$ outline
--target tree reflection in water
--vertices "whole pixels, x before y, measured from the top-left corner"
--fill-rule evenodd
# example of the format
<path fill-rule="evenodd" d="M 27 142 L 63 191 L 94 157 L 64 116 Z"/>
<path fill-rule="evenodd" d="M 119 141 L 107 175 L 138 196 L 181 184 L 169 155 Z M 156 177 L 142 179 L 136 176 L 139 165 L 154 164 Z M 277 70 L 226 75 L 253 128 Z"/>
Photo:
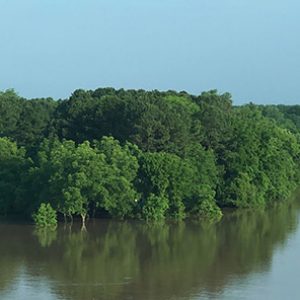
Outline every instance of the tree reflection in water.
<path fill-rule="evenodd" d="M 298 202 L 292 202 L 263 211 L 238 211 L 226 214 L 220 222 L 211 224 L 187 222 L 151 225 L 138 222 L 94 221 L 88 223 L 86 232 L 80 230 L 80 225 L 75 223 L 71 230 L 62 226 L 54 233 L 32 232 L 32 226 L 8 225 L 0 225 L 2 240 L 0 248 L 0 299 L 2 292 L 10 288 L 22 266 L 30 276 L 50 281 L 54 294 L 63 299 L 179 299 L 203 292 L 213 295 L 219 294 L 233 277 L 240 277 L 255 273 L 268 272 L 273 253 L 278 246 L 284 246 L 287 239 L 297 228 L 299 209 Z"/>

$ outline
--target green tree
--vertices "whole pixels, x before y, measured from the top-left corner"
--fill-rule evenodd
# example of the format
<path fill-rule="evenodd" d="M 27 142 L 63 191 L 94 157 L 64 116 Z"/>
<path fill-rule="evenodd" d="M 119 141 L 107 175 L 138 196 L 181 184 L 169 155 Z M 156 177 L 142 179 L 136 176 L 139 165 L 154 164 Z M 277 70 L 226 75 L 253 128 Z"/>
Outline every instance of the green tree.
<path fill-rule="evenodd" d="M 137 159 L 130 152 L 129 145 L 121 146 L 118 141 L 111 138 L 104 138 L 99 142 L 95 142 L 94 146 L 87 142 L 77 145 L 72 141 L 55 142 L 51 143 L 45 142 L 43 147 L 38 154 L 39 158 L 39 166 L 33 170 L 35 176 L 43 179 L 41 183 L 42 188 L 40 192 L 39 199 L 48 194 L 48 201 L 61 213 L 66 216 L 80 215 L 84 225 L 87 214 L 91 213 L 93 209 L 103 209 L 108 212 L 111 216 L 120 218 L 131 216 L 138 197 L 133 185 L 138 167 Z"/>
<path fill-rule="evenodd" d="M 8 90 L 4 92 L 0 92 L 0 137 L 5 137 L 3 136 L 12 137 L 16 133 L 18 120 L 20 119 L 20 115 L 22 107 L 24 100 L 16 94 L 14 90 Z"/>
<path fill-rule="evenodd" d="M 262 116 L 261 112 L 253 104 L 236 109 L 234 114 L 233 131 L 230 141 L 226 146 L 226 150 L 224 154 L 225 168 L 224 181 L 220 188 L 219 201 L 227 205 L 231 205 L 239 207 L 248 207 L 265 205 L 266 203 L 287 198 L 296 186 L 297 178 L 297 171 L 296 163 L 299 152 L 299 147 L 296 137 L 287 130 L 279 127 L 273 122 Z"/>
<path fill-rule="evenodd" d="M 57 225 L 56 212 L 51 206 L 49 203 L 45 204 L 46 203 L 42 203 L 39 208 L 37 212 L 32 215 L 32 216 L 37 227 L 42 228 L 46 228 L 55 229 Z"/>
<path fill-rule="evenodd" d="M 18 148 L 16 143 L 11 141 L 7 138 L 0 138 L 0 214 L 5 215 L 11 213 L 16 213 L 21 211 L 17 204 L 18 191 L 21 186 L 21 181 L 23 176 L 26 176 L 26 172 L 30 162 L 25 158 L 25 150 L 22 148 Z"/>
<path fill-rule="evenodd" d="M 140 168 L 138 176 L 139 180 L 139 189 L 142 194 L 142 200 L 141 205 L 143 211 L 143 206 L 149 207 L 149 197 L 150 199 L 150 207 L 153 207 L 152 203 L 161 199 L 162 203 L 167 201 L 167 210 L 158 209 L 157 213 L 160 219 L 163 211 L 165 217 L 180 219 L 185 217 L 186 213 L 199 215 L 199 206 L 206 198 L 215 203 L 214 194 L 216 170 L 212 153 L 208 151 L 206 156 L 203 148 L 199 147 L 198 152 L 204 151 L 203 155 L 198 157 L 199 162 L 195 163 L 192 159 L 182 159 L 176 155 L 162 152 L 158 153 L 144 153 L 139 157 L 140 164 Z M 210 165 L 212 169 L 206 169 Z M 151 209 L 152 214 L 156 211 Z M 165 209 L 166 206 L 162 205 Z"/>
<path fill-rule="evenodd" d="M 157 196 L 151 193 L 145 200 L 145 202 L 142 209 L 142 215 L 144 219 L 154 221 L 160 221 L 164 219 L 165 217 L 166 212 L 168 208 L 168 199 L 163 196 Z"/>
<path fill-rule="evenodd" d="M 132 216 L 133 210 L 139 198 L 139 196 L 135 189 L 134 184 L 137 175 L 138 167 L 138 163 L 137 158 L 132 155 L 130 149 L 133 145 L 127 144 L 122 147 L 118 141 L 111 137 L 103 137 L 99 143 L 96 142 L 96 147 L 99 152 L 104 155 L 107 166 L 107 173 L 104 180 L 103 185 L 104 188 L 97 199 L 97 205 L 108 211 L 111 216 L 121 218 Z"/>

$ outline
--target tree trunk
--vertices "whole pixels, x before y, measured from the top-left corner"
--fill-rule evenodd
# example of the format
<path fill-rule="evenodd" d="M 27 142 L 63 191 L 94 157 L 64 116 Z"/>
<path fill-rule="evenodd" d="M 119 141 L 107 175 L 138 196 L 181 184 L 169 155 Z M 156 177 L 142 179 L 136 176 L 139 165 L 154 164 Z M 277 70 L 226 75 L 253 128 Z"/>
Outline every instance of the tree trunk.
<path fill-rule="evenodd" d="M 82 226 L 81 230 L 86 230 L 85 219 L 86 221 L 86 214 L 81 214 L 82 222 Z"/>

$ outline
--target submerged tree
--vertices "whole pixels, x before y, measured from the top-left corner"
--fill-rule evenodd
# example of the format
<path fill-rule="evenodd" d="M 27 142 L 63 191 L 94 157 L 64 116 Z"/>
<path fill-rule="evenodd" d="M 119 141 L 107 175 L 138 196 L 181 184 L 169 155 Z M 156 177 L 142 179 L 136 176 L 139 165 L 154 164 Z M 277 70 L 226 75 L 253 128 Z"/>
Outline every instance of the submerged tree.
<path fill-rule="evenodd" d="M 49 203 L 45 204 L 46 203 L 42 203 L 39 208 L 37 212 L 32 215 L 34 221 L 37 227 L 42 228 L 51 229 L 55 229 L 57 225 L 56 211 L 53 209 Z"/>

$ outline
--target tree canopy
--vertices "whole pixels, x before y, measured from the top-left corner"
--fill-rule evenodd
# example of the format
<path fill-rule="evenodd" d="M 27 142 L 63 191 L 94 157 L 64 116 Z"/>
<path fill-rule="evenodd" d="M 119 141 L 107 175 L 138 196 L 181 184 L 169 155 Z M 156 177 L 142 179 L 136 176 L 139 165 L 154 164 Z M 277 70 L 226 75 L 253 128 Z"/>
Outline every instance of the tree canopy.
<path fill-rule="evenodd" d="M 68 99 L 56 101 L 50 98 L 34 99 L 24 99 L 11 90 L 0 92 L 0 215 L 21 214 L 30 216 L 40 208 L 49 204 L 57 215 L 69 218 L 78 215 L 84 221 L 87 216 L 98 216 L 120 218 L 143 218 L 149 220 L 159 220 L 167 218 L 179 219 L 194 217 L 220 216 L 222 207 L 251 208 L 265 206 L 288 198 L 299 182 L 299 173 L 300 110 L 299 106 L 270 105 L 266 106 L 250 104 L 237 107 L 232 105 L 232 99 L 229 93 L 220 94 L 215 90 L 204 92 L 197 96 L 182 92 L 169 91 L 119 90 L 111 88 L 100 88 L 95 90 L 76 90 Z"/>

